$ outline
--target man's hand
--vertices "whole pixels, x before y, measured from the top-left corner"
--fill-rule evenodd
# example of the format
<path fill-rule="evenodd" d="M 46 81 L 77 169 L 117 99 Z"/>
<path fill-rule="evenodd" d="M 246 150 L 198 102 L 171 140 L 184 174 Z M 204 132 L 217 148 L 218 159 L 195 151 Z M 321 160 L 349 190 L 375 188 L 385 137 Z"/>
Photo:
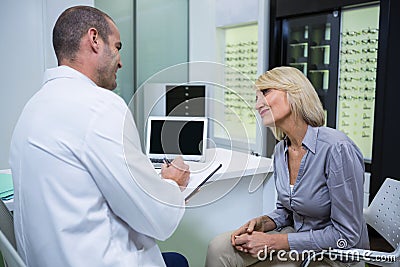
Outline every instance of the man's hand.
<path fill-rule="evenodd" d="M 182 190 L 184 190 L 189 182 L 189 178 L 190 174 L 189 167 L 188 165 L 184 163 L 183 158 L 179 156 L 174 159 L 170 164 L 164 163 L 161 167 L 161 176 L 165 179 L 170 179 L 176 182 Z"/>

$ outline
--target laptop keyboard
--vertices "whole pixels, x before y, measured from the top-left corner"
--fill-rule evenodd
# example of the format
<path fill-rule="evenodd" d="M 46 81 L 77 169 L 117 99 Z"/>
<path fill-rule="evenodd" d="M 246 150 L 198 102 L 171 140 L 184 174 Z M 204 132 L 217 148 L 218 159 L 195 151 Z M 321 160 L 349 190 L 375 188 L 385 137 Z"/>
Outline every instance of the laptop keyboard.
<path fill-rule="evenodd" d="M 164 163 L 164 159 L 153 158 L 149 158 L 152 163 Z M 200 160 L 191 159 L 187 160 L 184 161 L 200 162 L 198 161 Z M 169 160 L 170 162 L 173 160 Z"/>
<path fill-rule="evenodd" d="M 164 159 L 152 158 L 150 158 L 150 161 L 153 163 L 164 163 Z"/>

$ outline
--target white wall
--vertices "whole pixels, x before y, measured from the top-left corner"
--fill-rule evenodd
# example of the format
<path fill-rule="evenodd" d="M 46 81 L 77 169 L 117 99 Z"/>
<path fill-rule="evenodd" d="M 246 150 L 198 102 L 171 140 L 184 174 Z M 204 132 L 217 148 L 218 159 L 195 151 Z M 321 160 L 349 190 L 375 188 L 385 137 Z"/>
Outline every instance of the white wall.
<path fill-rule="evenodd" d="M 51 42 L 52 29 L 56 19 L 61 12 L 66 8 L 76 4 L 93 5 L 93 0 L 68 1 L 68 2 L 53 0 L 2 0 L 0 11 L 0 34 L 2 42 L 0 42 L 0 82 L 1 80 L 0 92 L 0 169 L 9 168 L 8 160 L 9 154 L 9 147 L 13 129 L 20 114 L 25 104 L 32 95 L 37 92 L 41 85 L 42 77 L 45 68 L 57 66 Z"/>
<path fill-rule="evenodd" d="M 0 77 L 1 82 L 0 95 L 0 168 L 8 168 L 8 162 L 9 146 L 13 128 L 20 113 L 25 103 L 37 90 L 41 80 L 41 76 L 44 69 L 43 50 L 43 36 L 41 0 L 25 0 L 22 5 L 19 1 L 7 0 L 2 2 L 0 10 L 0 34 L 2 41 L 0 44 L 1 49 Z"/>
<path fill-rule="evenodd" d="M 204 0 L 200 1 L 196 0 L 189 0 L 189 20 L 190 24 L 189 33 L 189 57 L 190 61 L 212 61 L 216 62 L 218 60 L 217 55 L 217 27 L 224 27 L 248 23 L 258 21 L 260 0 L 249 0 L 245 1 L 241 0 Z"/>
<path fill-rule="evenodd" d="M 240 0 L 189 0 L 189 20 L 190 24 L 189 31 L 189 62 L 203 61 L 221 63 L 221 48 L 217 45 L 223 43 L 218 39 L 222 38 L 221 33 L 221 29 L 225 27 L 229 27 L 257 22 L 259 30 L 258 37 L 258 74 L 262 73 L 268 68 L 269 18 L 269 0 L 250 0 L 246 1 Z M 219 78 L 216 70 L 220 69 L 217 64 L 208 64 L 209 68 L 198 69 L 194 63 L 189 68 L 189 80 L 193 81 L 202 80 L 200 77 L 208 77 L 210 82 L 217 82 Z M 274 146 L 275 141 L 273 140 L 267 144 L 265 128 L 260 129 L 257 127 L 255 151 L 266 156 L 267 145 Z M 207 97 L 212 97 L 209 93 Z"/>
<path fill-rule="evenodd" d="M 217 59 L 216 50 L 216 46 L 217 42 L 216 37 L 216 0 L 189 0 L 189 61 L 214 61 Z"/>

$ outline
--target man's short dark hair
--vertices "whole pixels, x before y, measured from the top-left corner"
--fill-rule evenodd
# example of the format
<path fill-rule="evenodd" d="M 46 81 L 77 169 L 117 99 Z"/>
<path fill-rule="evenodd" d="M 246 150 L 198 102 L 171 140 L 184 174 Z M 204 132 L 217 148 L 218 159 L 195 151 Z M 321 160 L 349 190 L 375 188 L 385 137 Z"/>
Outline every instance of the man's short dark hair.
<path fill-rule="evenodd" d="M 74 60 L 76 53 L 79 49 L 81 39 L 86 32 L 91 28 L 95 28 L 100 36 L 107 45 L 108 43 L 108 37 L 111 33 L 111 29 L 107 19 L 112 20 L 107 14 L 93 7 L 87 6 L 77 6 L 66 9 L 59 17 L 53 29 L 53 45 L 59 64 L 62 59 Z"/>

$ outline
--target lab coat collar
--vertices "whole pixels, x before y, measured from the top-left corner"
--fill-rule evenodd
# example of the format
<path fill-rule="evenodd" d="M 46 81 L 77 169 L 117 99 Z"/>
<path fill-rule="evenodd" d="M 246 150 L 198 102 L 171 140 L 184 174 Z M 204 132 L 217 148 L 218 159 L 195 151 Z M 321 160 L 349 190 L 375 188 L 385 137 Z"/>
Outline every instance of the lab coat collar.
<path fill-rule="evenodd" d="M 85 75 L 78 71 L 68 66 L 63 65 L 53 68 L 47 69 L 44 74 L 43 83 L 43 85 L 52 80 L 59 78 L 77 78 L 85 81 L 97 87 L 97 85 L 90 79 Z"/>

